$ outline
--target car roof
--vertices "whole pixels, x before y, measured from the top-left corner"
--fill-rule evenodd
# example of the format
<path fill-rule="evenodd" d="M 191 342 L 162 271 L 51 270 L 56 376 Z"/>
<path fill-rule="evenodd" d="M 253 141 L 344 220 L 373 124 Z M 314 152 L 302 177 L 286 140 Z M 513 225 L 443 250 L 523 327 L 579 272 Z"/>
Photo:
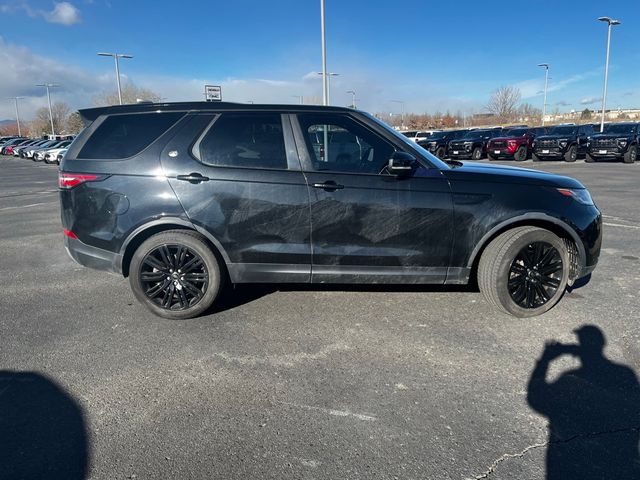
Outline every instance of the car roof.
<path fill-rule="evenodd" d="M 294 112 L 316 112 L 320 111 L 341 112 L 351 112 L 358 111 L 348 107 L 323 106 L 317 105 L 279 104 L 250 104 L 226 102 L 210 102 L 201 101 L 197 102 L 144 103 L 99 107 L 78 110 L 81 116 L 85 122 L 90 122 L 102 115 L 109 114 L 140 113 L 159 111 L 194 111 L 198 112 L 209 111 L 215 112 L 223 110 L 240 111 L 271 111 Z"/>

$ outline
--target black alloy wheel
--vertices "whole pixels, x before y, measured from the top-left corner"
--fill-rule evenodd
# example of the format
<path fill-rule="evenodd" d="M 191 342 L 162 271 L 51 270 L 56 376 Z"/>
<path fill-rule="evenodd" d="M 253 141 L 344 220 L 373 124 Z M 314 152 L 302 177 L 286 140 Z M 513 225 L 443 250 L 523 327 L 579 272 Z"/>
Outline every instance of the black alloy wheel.
<path fill-rule="evenodd" d="M 515 161 L 525 161 L 527 158 L 527 148 L 524 146 L 520 146 L 515 153 L 514 157 Z"/>
<path fill-rule="evenodd" d="M 176 320 L 192 318 L 201 314 L 213 304 L 220 290 L 222 280 L 220 263 L 205 239 L 196 232 L 185 230 L 171 230 L 156 234 L 143 242 L 133 254 L 129 268 L 131 288 L 136 298 L 156 315 Z"/>
<path fill-rule="evenodd" d="M 560 252 L 551 244 L 544 242 L 533 242 L 522 248 L 513 261 L 509 271 L 508 290 L 513 301 L 522 308 L 530 309 L 542 306 L 555 296 L 562 282 L 563 261 Z"/>
<path fill-rule="evenodd" d="M 209 282 L 209 275 L 203 259 L 194 251 L 183 245 L 173 244 L 164 244 L 151 251 L 143 258 L 139 274 L 141 285 L 147 298 L 164 310 L 184 310 L 193 306 L 201 300 L 206 292 Z"/>

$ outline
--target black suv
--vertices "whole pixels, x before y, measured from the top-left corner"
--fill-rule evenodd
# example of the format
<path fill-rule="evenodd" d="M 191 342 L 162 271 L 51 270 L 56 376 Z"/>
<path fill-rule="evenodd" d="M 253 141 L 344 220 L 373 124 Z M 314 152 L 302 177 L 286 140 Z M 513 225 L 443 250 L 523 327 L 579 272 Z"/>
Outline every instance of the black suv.
<path fill-rule="evenodd" d="M 601 245 L 601 216 L 583 185 L 575 179 L 537 171 L 457 162 L 447 164 L 370 115 L 347 108 L 280 105 L 249 105 L 199 102 L 115 106 L 81 110 L 86 127 L 70 146 L 61 164 L 59 176 L 63 238 L 70 255 L 80 264 L 128 276 L 134 295 L 155 314 L 176 320 L 200 315 L 214 302 L 224 282 L 465 284 L 475 277 L 488 300 L 503 311 L 523 318 L 547 311 L 561 298 L 566 286 L 595 269 Z"/>
<path fill-rule="evenodd" d="M 533 160 L 562 159 L 568 162 L 575 162 L 578 156 L 585 155 L 587 151 L 588 137 L 594 133 L 593 125 L 588 124 L 584 125 L 559 125 L 551 128 L 547 134 L 538 136 L 533 143 Z"/>
<path fill-rule="evenodd" d="M 428 139 L 418 142 L 421 146 L 439 158 L 442 159 L 446 158 L 447 154 L 447 148 L 450 141 L 460 138 L 468 132 L 468 128 L 463 130 L 454 130 L 438 132 L 434 132 Z"/>
<path fill-rule="evenodd" d="M 456 159 L 466 159 L 479 160 L 486 157 L 487 153 L 487 143 L 493 138 L 503 135 L 503 128 L 493 128 L 491 129 L 476 129 L 470 130 L 458 139 L 449 142 L 448 151 L 449 158 Z"/>
<path fill-rule="evenodd" d="M 587 146 L 587 153 L 586 162 L 592 162 L 600 160 L 622 159 L 624 163 L 634 163 L 638 155 L 638 146 L 640 143 L 640 123 L 626 123 L 605 124 L 604 132 L 595 134 L 590 137 Z"/>

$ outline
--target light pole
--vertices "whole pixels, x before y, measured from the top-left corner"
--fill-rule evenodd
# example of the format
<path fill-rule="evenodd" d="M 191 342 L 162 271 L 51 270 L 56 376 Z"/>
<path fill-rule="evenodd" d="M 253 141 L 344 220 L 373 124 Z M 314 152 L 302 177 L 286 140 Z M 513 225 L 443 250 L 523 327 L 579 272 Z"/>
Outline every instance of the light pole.
<path fill-rule="evenodd" d="M 607 45 L 606 53 L 605 70 L 603 93 L 602 102 L 602 108 L 601 123 L 600 132 L 603 132 L 604 128 L 606 101 L 608 78 L 608 70 L 609 62 L 610 46 L 611 34 L 612 26 L 621 24 L 621 22 L 617 20 L 613 19 L 609 17 L 599 17 L 597 20 L 609 23 L 608 24 Z"/>
<path fill-rule="evenodd" d="M 323 84 L 323 105 L 330 105 L 330 77 L 335 77 L 341 75 L 339 73 L 329 72 L 316 72 L 323 77 Z M 326 88 L 326 96 L 325 93 L 324 88 Z"/>
<path fill-rule="evenodd" d="M 104 56 L 113 57 L 115 60 L 117 87 L 119 100 L 119 104 L 122 105 L 123 103 L 122 99 L 121 84 L 120 77 L 119 58 L 125 58 L 130 59 L 134 57 L 132 55 L 115 53 L 106 53 L 98 53 L 99 56 Z"/>
<path fill-rule="evenodd" d="M 323 79 L 323 105 L 329 105 L 329 90 L 327 72 L 326 49 L 326 39 L 325 16 L 325 0 L 320 0 L 321 16 L 321 39 L 322 61 L 322 70 L 321 74 Z"/>
<path fill-rule="evenodd" d="M 352 103 L 351 107 L 354 109 L 356 109 L 357 108 L 356 103 L 356 93 L 354 90 L 350 90 L 345 93 L 347 93 L 352 95 Z"/>
<path fill-rule="evenodd" d="M 545 124 L 546 109 L 547 103 L 547 94 L 548 80 L 549 64 L 543 63 L 537 65 L 545 69 L 545 79 L 544 94 L 543 105 L 542 122 L 542 126 L 546 125 Z"/>
<path fill-rule="evenodd" d="M 50 92 L 50 88 L 60 87 L 59 86 L 58 84 L 47 83 L 43 83 L 45 84 L 38 84 L 35 86 L 45 87 L 47 92 L 48 103 L 50 118 L 51 127 L 52 131 L 52 136 L 55 136 L 55 132 L 53 119 L 51 101 Z"/>
<path fill-rule="evenodd" d="M 15 102 L 15 107 L 17 126 L 18 132 L 18 136 L 21 137 L 21 130 L 19 114 L 18 101 L 20 99 L 25 98 L 23 97 L 18 96 L 14 97 L 8 97 L 8 99 L 13 99 Z"/>
<path fill-rule="evenodd" d="M 404 122 L 405 106 L 405 102 L 400 100 L 391 100 L 391 102 L 395 103 L 399 103 L 401 107 L 401 128 L 404 129 Z"/>
<path fill-rule="evenodd" d="M 301 95 L 292 95 L 292 97 L 300 99 L 299 100 L 300 105 L 303 105 L 304 103 L 304 97 Z"/>

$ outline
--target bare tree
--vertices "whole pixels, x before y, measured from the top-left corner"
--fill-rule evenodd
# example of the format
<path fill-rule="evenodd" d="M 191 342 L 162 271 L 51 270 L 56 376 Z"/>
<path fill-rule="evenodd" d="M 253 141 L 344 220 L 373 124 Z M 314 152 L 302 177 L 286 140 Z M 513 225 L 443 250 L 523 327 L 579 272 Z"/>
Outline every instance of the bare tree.
<path fill-rule="evenodd" d="M 29 126 L 30 133 L 34 136 L 38 136 L 51 133 L 51 122 L 48 107 L 42 107 L 36 111 L 36 117 Z M 66 103 L 58 102 L 53 104 L 51 110 L 55 134 L 66 133 L 67 123 L 70 110 L 69 106 Z"/>
<path fill-rule="evenodd" d="M 70 114 L 67 121 L 67 133 L 71 134 L 76 135 L 84 128 L 84 123 L 79 113 L 77 111 Z"/>
<path fill-rule="evenodd" d="M 148 89 L 139 87 L 131 83 L 128 83 L 122 86 L 122 96 L 123 104 L 135 104 L 138 100 L 142 100 L 155 102 L 159 102 L 162 98 L 159 94 Z M 119 99 L 117 91 L 108 91 L 100 94 L 93 98 L 94 105 L 100 106 L 119 105 Z"/>
<path fill-rule="evenodd" d="M 520 90 L 516 87 L 512 86 L 502 86 L 493 92 L 486 108 L 489 112 L 494 114 L 499 120 L 508 121 L 512 120 L 517 115 L 517 105 L 521 98 Z"/>

